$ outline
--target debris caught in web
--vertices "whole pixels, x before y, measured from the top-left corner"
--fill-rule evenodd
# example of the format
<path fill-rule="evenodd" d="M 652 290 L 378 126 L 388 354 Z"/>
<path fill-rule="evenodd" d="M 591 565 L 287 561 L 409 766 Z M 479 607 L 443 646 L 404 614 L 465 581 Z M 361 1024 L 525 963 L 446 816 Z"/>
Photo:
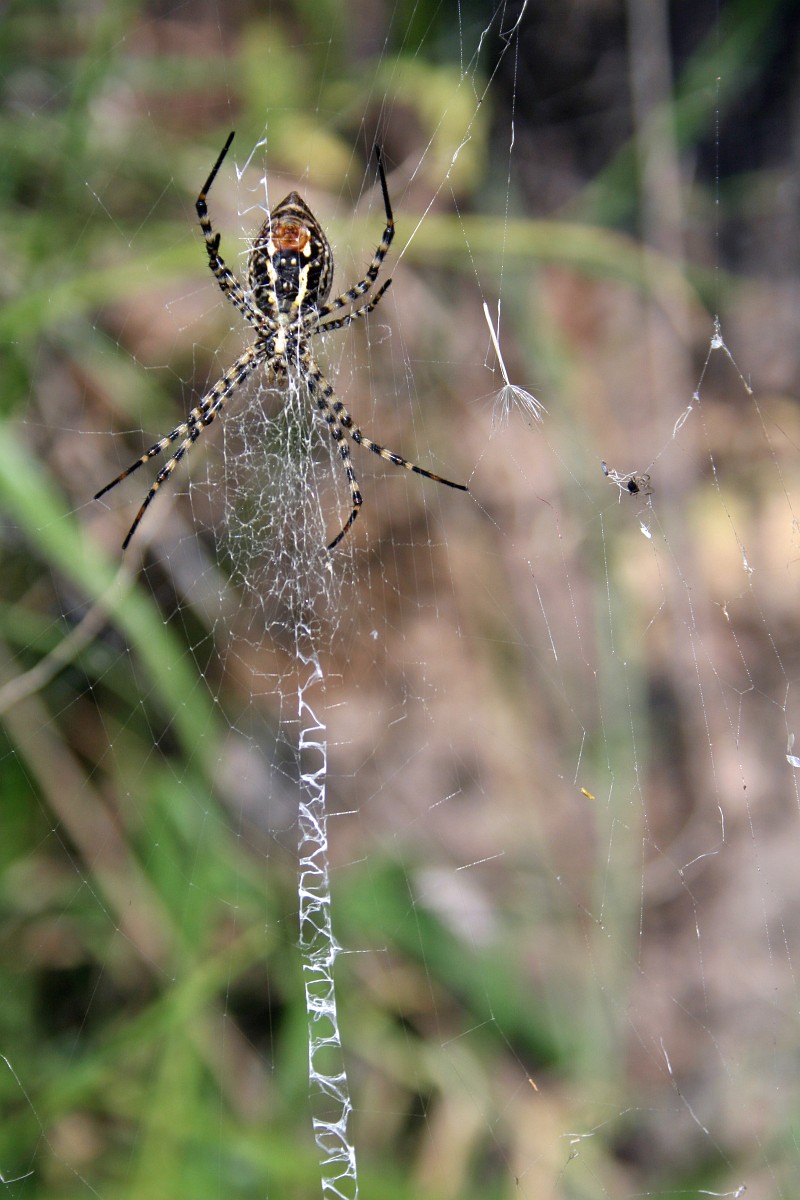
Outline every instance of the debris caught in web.
<path fill-rule="evenodd" d="M 517 407 L 526 415 L 541 423 L 547 410 L 541 402 L 529 392 L 520 386 L 511 383 L 500 348 L 498 339 L 499 327 L 498 317 L 498 332 L 495 331 L 487 303 L 483 302 L 483 310 L 503 379 L 505 384 L 495 393 L 493 416 L 493 424 L 504 425 L 508 420 L 512 407 Z"/>

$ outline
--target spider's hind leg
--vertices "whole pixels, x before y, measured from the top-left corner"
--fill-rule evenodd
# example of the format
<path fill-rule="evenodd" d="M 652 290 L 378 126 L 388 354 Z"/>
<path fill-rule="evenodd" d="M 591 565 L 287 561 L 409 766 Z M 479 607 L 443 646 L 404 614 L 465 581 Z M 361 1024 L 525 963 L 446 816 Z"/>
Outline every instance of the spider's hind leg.
<path fill-rule="evenodd" d="M 341 531 L 327 547 L 332 550 L 341 541 L 356 519 L 363 500 L 355 473 L 351 463 L 349 446 L 345 435 L 392 464 L 458 490 L 468 491 L 468 486 L 451 481 L 428 471 L 366 437 L 354 423 L 343 402 L 337 398 L 334 389 L 326 380 L 311 356 L 307 353 L 302 360 L 303 376 L 316 403 L 330 429 L 331 435 L 339 450 L 351 488 L 353 507 L 351 514 Z"/>
<path fill-rule="evenodd" d="M 327 423 L 331 436 L 339 451 L 350 487 L 352 503 L 352 510 L 342 529 L 328 545 L 327 549 L 332 550 L 341 542 L 357 518 L 363 499 L 351 461 L 350 450 L 343 424 L 339 416 L 340 411 L 346 412 L 343 405 L 337 399 L 331 405 L 331 397 L 335 397 L 334 389 L 326 380 L 309 354 L 301 360 L 302 375 L 317 406 Z"/>
<path fill-rule="evenodd" d="M 122 545 L 123 551 L 127 548 L 146 511 L 160 487 L 200 435 L 214 420 L 230 396 L 265 357 L 265 351 L 256 343 L 248 348 L 188 415 L 186 420 L 157 442 L 137 460 L 96 493 L 94 498 L 99 499 L 150 460 L 171 445 L 182 439 L 179 447 L 160 470 L 143 503 Z"/>

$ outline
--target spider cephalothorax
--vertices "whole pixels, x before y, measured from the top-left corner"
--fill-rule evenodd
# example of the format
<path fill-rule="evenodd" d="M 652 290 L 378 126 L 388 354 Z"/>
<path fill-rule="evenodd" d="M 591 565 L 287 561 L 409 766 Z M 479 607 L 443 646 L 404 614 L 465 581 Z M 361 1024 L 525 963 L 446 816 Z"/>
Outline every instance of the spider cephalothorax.
<path fill-rule="evenodd" d="M 176 441 L 179 445 L 158 473 L 122 545 L 125 550 L 160 487 L 207 426 L 212 423 L 228 399 L 259 365 L 275 378 L 286 378 L 291 371 L 306 385 L 339 450 L 351 490 L 353 508 L 341 531 L 327 546 L 331 550 L 342 540 L 357 516 L 363 500 L 350 459 L 348 438 L 389 462 L 461 491 L 467 488 L 428 471 L 369 439 L 360 431 L 315 362 L 310 347 L 310 338 L 319 333 L 343 328 L 373 311 L 392 282 L 388 279 L 369 297 L 394 236 L 394 222 L 380 149 L 374 148 L 387 218 L 383 236 L 363 279 L 328 303 L 333 277 L 333 259 L 330 246 L 317 220 L 297 192 L 290 193 L 267 217 L 253 242 L 248 258 L 247 289 L 242 286 L 219 254 L 220 235 L 214 231 L 208 215 L 207 195 L 234 138 L 231 132 L 198 198 L 196 209 L 205 240 L 209 264 L 222 291 L 256 331 L 254 341 L 180 424 L 95 495 L 96 500 Z M 350 309 L 342 316 L 324 320 L 346 308 Z"/>
<path fill-rule="evenodd" d="M 256 307 L 268 317 L 276 317 L 278 312 L 290 315 L 318 309 L 327 299 L 331 289 L 333 273 L 333 260 L 329 243 L 313 214 L 297 192 L 292 192 L 271 212 L 255 239 L 248 258 L 248 284 Z"/>

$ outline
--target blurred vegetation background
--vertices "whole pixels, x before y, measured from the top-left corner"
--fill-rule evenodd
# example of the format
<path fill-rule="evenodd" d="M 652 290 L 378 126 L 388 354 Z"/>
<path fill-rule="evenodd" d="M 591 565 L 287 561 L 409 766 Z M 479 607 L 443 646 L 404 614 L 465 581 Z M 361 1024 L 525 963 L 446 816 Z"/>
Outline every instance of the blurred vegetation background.
<path fill-rule="evenodd" d="M 380 208 L 363 206 L 376 136 L 384 143 L 399 230 L 390 323 L 401 351 L 354 330 L 332 351 L 367 433 L 470 486 L 476 505 L 369 473 L 369 503 L 354 530 L 352 616 L 326 654 L 334 811 L 334 914 L 342 955 L 337 974 L 363 1196 L 450 1198 L 735 1194 L 790 1197 L 797 1174 L 797 988 L 791 965 L 800 909 L 794 849 L 799 811 L 785 759 L 800 646 L 796 580 L 798 455 L 798 5 L 784 2 L 546 4 L 515 5 L 406 3 L 16 2 L 0 14 L 3 370 L 1 509 L 0 1172 L 12 1197 L 308 1197 L 320 1187 L 308 1112 L 303 985 L 296 946 L 295 765 L 291 750 L 291 640 L 257 638 L 241 600 L 225 608 L 208 513 L 183 480 L 160 500 L 118 575 L 130 507 L 90 503 L 94 492 L 185 413 L 236 352 L 243 335 L 210 280 L 194 211 L 195 196 L 230 128 L 242 157 L 266 132 L 271 197 L 303 191 L 340 254 L 338 285 L 360 274 L 381 233 Z M 492 394 L 499 387 L 481 307 L 502 301 L 501 346 L 512 378 L 540 396 L 549 412 L 542 434 L 517 423 L 491 433 Z M 658 551 L 599 467 L 652 474 Z M 231 169 L 211 201 L 232 266 L 253 215 L 237 213 Z M 705 365 L 716 318 L 753 392 L 721 351 Z"/>

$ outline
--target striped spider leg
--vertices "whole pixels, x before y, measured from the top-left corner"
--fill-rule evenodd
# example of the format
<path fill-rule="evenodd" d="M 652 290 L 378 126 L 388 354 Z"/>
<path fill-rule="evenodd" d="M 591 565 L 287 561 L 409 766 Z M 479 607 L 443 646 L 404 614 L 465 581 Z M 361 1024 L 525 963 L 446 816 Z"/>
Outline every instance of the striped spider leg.
<path fill-rule="evenodd" d="M 236 361 L 196 407 L 189 413 L 186 420 L 157 442 L 137 460 L 95 494 L 94 499 L 98 499 L 172 444 L 179 440 L 179 446 L 158 473 L 139 510 L 122 544 L 122 550 L 126 550 L 146 511 L 161 486 L 168 478 L 203 431 L 214 420 L 231 394 L 238 389 L 255 368 L 264 361 L 265 351 L 255 342 Z"/>
<path fill-rule="evenodd" d="M 205 242 L 209 265 L 222 292 L 255 330 L 253 342 L 183 421 L 94 496 L 97 500 L 161 452 L 178 444 L 158 473 L 122 543 L 125 551 L 157 492 L 203 432 L 223 410 L 225 404 L 258 367 L 273 380 L 282 381 L 294 375 L 306 385 L 337 446 L 351 490 L 352 510 L 340 533 L 327 545 L 331 550 L 338 545 L 357 518 L 363 499 L 350 458 L 349 441 L 355 442 L 394 465 L 464 492 L 468 488 L 426 470 L 365 436 L 324 377 L 313 356 L 309 339 L 323 332 L 342 329 L 373 312 L 391 284 L 391 278 L 372 291 L 394 236 L 394 221 L 380 147 L 374 147 L 387 220 L 384 233 L 363 278 L 329 302 L 334 266 L 332 250 L 320 225 L 298 193 L 293 191 L 268 213 L 251 246 L 248 257 L 246 286 L 242 285 L 220 255 L 220 234 L 215 232 L 208 215 L 207 196 L 234 138 L 231 132 L 196 201 L 196 211 Z"/>

